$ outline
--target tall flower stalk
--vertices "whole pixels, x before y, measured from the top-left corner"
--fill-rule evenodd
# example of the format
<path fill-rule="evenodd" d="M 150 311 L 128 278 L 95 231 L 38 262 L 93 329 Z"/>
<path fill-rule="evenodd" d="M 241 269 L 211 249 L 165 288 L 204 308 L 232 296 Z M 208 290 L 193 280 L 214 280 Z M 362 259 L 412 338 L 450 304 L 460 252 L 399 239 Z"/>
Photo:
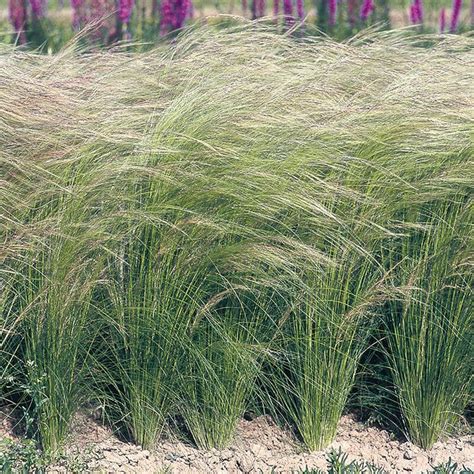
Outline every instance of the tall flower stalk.
<path fill-rule="evenodd" d="M 374 9 L 374 5 L 373 0 L 364 0 L 364 1 L 361 7 L 360 14 L 360 18 L 362 21 L 366 21 Z"/>
<path fill-rule="evenodd" d="M 412 18 L 412 23 L 417 23 L 422 24 L 424 19 L 424 13 L 422 0 L 414 0 L 413 4 L 411 6 L 411 10 L 410 10 Z"/>
<path fill-rule="evenodd" d="M 439 25 L 440 33 L 444 33 L 444 32 L 446 28 L 446 10 L 447 9 L 443 8 L 440 10 L 439 21 Z"/>
<path fill-rule="evenodd" d="M 120 0 L 119 3 L 119 9 L 118 13 L 120 20 L 124 26 L 129 24 L 134 5 L 134 0 Z"/>
<path fill-rule="evenodd" d="M 409 10 L 410 22 L 415 25 L 419 23 L 420 22 L 419 19 L 418 10 L 415 4 L 411 4 Z"/>
<path fill-rule="evenodd" d="M 27 14 L 25 2 L 24 0 L 9 0 L 9 18 L 18 39 L 17 41 L 21 44 L 26 43 L 25 26 L 27 19 Z"/>
<path fill-rule="evenodd" d="M 279 15 L 279 7 L 280 1 L 278 0 L 273 0 L 273 16 L 276 17 Z"/>
<path fill-rule="evenodd" d="M 348 0 L 347 5 L 347 11 L 349 24 L 352 28 L 355 24 L 355 18 L 356 4 L 356 0 Z"/>
<path fill-rule="evenodd" d="M 450 26 L 450 32 L 453 33 L 458 29 L 459 24 L 459 20 L 462 4 L 462 0 L 453 0 L 453 4 L 452 11 Z"/>
<path fill-rule="evenodd" d="M 305 15 L 304 12 L 304 1 L 302 0 L 296 0 L 296 5 L 297 15 L 300 20 L 303 20 Z"/>
<path fill-rule="evenodd" d="M 191 0 L 164 0 L 162 3 L 161 22 L 160 27 L 160 34 L 164 35 L 172 31 L 177 30 L 183 27 L 189 11 L 191 10 L 190 6 Z"/>
<path fill-rule="evenodd" d="M 336 24 L 337 4 L 337 0 L 329 0 L 329 24 L 331 27 L 335 25 Z"/>
<path fill-rule="evenodd" d="M 293 24 L 294 23 L 293 10 L 293 5 L 292 0 L 283 0 L 283 11 L 286 25 L 289 26 Z"/>
<path fill-rule="evenodd" d="M 30 2 L 32 14 L 33 18 L 41 18 L 44 16 L 45 8 L 46 7 L 45 2 L 42 1 L 44 0 L 29 0 Z"/>
<path fill-rule="evenodd" d="M 84 0 L 71 0 L 71 5 L 73 12 L 72 24 L 74 29 L 77 30 L 84 24 L 86 19 L 85 12 L 85 7 Z"/>

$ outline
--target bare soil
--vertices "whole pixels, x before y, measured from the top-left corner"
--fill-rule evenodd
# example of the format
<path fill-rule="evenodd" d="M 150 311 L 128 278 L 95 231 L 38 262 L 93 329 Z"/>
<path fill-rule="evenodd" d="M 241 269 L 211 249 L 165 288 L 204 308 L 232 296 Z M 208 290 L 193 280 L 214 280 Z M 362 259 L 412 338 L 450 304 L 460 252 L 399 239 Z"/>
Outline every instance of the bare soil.
<path fill-rule="evenodd" d="M 109 429 L 85 415 L 77 415 L 70 441 L 67 448 L 68 458 L 79 459 L 85 472 L 118 473 L 154 473 L 159 472 L 188 473 L 290 473 L 306 468 L 327 468 L 326 455 L 331 449 L 340 449 L 349 456 L 349 460 L 362 460 L 374 463 L 389 472 L 425 472 L 433 466 L 446 462 L 450 458 L 461 466 L 474 470 L 474 436 L 468 435 L 447 439 L 437 443 L 430 451 L 424 451 L 408 442 L 397 440 L 387 431 L 360 423 L 352 416 L 345 416 L 341 419 L 335 441 L 324 451 L 309 454 L 290 432 L 275 425 L 269 417 L 261 416 L 250 421 L 240 420 L 234 441 L 228 449 L 202 451 L 189 444 L 170 437 L 160 442 L 154 451 L 144 450 L 133 444 L 122 441 Z M 0 413 L 0 436 L 14 437 L 11 421 Z M 49 468 L 51 473 L 68 472 L 66 467 L 60 465 Z"/>

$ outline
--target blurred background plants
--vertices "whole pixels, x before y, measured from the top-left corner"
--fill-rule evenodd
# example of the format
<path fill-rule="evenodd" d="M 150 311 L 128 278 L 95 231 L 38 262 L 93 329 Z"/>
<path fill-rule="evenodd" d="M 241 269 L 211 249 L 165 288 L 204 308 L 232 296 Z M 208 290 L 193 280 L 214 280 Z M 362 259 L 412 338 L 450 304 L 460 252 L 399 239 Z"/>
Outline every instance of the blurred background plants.
<path fill-rule="evenodd" d="M 260 20 L 280 31 L 294 30 L 295 36 L 327 34 L 339 40 L 349 37 L 364 29 L 372 27 L 387 28 L 414 25 L 414 32 L 458 33 L 472 29 L 474 12 L 472 0 L 379 0 L 277 0 L 270 2 L 263 0 L 238 1 L 232 0 L 70 0 L 0 0 L 0 41 L 39 47 L 45 52 L 56 52 L 81 31 L 81 41 L 90 46 L 110 45 L 123 40 L 133 40 L 136 48 L 148 48 L 160 41 L 171 41 L 180 29 L 195 22 L 212 24 L 219 27 L 234 24 L 241 17 Z"/>

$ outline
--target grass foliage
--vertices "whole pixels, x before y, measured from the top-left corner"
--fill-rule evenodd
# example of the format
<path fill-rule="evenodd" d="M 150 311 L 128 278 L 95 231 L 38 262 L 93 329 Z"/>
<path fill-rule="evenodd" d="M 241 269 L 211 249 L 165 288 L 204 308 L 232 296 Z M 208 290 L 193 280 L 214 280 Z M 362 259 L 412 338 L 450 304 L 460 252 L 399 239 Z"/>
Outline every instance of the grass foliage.
<path fill-rule="evenodd" d="M 425 448 L 456 427 L 472 397 L 472 195 L 473 45 L 471 37 L 406 38 L 398 32 L 363 35 L 343 44 L 326 39 L 298 40 L 245 26 L 219 32 L 203 29 L 187 32 L 173 45 L 132 56 L 124 51 L 82 52 L 72 46 L 52 57 L 0 47 L 0 156 L 2 216 L 0 354 L 0 397 L 23 408 L 29 431 L 47 452 L 60 452 L 75 413 L 85 401 L 99 404 L 106 419 L 138 444 L 151 448 L 167 425 L 181 427 L 200 448 L 223 447 L 231 441 L 237 421 L 257 399 L 265 410 L 293 426 L 309 449 L 319 449 L 331 442 L 355 381 L 362 353 L 372 349 L 374 333 L 389 369 L 407 437 Z"/>

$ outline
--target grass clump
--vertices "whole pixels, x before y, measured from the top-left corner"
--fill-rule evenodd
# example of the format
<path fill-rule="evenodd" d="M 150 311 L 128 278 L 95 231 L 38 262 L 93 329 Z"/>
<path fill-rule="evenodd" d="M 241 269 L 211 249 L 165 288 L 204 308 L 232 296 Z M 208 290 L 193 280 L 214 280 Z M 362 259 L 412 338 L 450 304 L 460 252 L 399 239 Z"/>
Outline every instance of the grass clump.
<path fill-rule="evenodd" d="M 404 292 L 402 300 L 393 306 L 387 321 L 389 359 L 408 436 L 415 443 L 428 449 L 445 433 L 452 432 L 469 401 L 472 387 L 472 273 L 470 269 L 470 227 L 472 204 L 467 197 L 462 195 L 443 205 L 425 207 L 416 218 L 420 229 L 403 242 L 397 274 Z"/>

